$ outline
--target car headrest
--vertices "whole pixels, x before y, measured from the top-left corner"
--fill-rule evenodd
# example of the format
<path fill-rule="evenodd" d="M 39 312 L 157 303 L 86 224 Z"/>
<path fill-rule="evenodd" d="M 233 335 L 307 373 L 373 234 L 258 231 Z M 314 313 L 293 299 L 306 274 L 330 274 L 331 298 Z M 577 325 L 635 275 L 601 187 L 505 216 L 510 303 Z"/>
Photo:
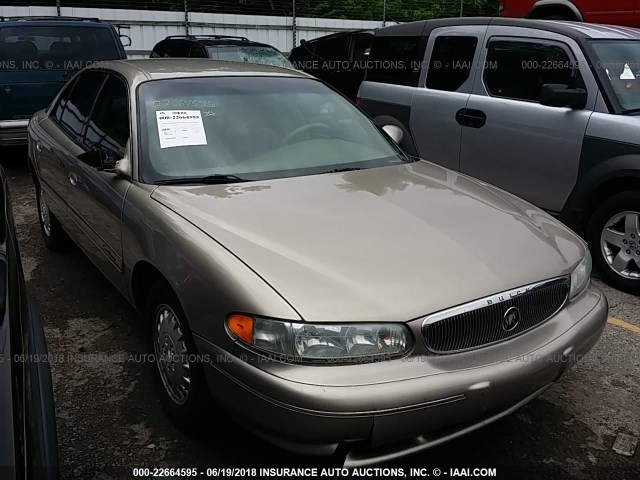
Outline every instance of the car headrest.
<path fill-rule="evenodd" d="M 38 50 L 35 44 L 29 41 L 19 41 L 14 43 L 13 43 L 8 51 L 13 56 L 19 59 L 29 59 L 38 56 Z"/>
<path fill-rule="evenodd" d="M 51 44 L 49 49 L 52 56 L 65 56 L 69 54 L 74 51 L 74 47 L 71 43 L 62 41 L 56 41 Z"/>

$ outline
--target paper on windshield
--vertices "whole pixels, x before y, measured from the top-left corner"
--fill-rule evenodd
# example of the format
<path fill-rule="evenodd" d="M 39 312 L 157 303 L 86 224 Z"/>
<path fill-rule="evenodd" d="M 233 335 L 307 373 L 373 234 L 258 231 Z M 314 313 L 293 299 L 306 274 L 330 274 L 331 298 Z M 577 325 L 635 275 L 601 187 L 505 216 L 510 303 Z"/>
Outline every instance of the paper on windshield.
<path fill-rule="evenodd" d="M 207 141 L 201 114 L 200 110 L 172 110 L 168 111 L 156 111 L 158 131 L 161 149 L 176 147 L 187 146 L 207 145 Z"/>

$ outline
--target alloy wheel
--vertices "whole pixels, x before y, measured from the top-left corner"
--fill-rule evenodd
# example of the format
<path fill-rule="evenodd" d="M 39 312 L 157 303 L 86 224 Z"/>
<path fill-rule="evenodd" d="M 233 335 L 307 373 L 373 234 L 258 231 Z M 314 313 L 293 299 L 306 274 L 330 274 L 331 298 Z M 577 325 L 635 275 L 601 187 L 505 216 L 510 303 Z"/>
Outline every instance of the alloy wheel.
<path fill-rule="evenodd" d="M 157 367 L 164 387 L 171 400 L 178 405 L 184 405 L 188 400 L 191 387 L 191 371 L 188 359 L 188 350 L 178 316 L 168 305 L 160 305 L 156 310 L 153 331 L 153 341 Z"/>
<path fill-rule="evenodd" d="M 640 278 L 640 212 L 630 211 L 626 211 L 615 215 L 606 222 L 601 234 L 601 249 L 604 257 L 609 267 L 619 275 L 625 278 L 635 280 Z"/>

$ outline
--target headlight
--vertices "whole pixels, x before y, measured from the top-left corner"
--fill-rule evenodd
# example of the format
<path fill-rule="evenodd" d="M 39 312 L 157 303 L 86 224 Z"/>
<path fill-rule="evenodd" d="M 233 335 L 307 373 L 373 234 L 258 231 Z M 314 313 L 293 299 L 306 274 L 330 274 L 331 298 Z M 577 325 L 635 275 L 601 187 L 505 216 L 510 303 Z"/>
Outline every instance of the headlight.
<path fill-rule="evenodd" d="M 572 273 L 571 278 L 570 299 L 574 298 L 584 290 L 589 285 L 592 268 L 592 261 L 591 254 L 587 251 L 586 255 Z"/>
<path fill-rule="evenodd" d="M 383 323 L 367 324 L 360 323 L 346 324 L 321 324 L 288 322 L 241 315 L 231 315 L 227 321 L 227 330 L 232 337 L 258 350 L 282 360 L 293 363 L 344 363 L 383 360 L 404 355 L 411 349 L 411 336 L 407 328 L 400 324 L 387 324 Z"/>

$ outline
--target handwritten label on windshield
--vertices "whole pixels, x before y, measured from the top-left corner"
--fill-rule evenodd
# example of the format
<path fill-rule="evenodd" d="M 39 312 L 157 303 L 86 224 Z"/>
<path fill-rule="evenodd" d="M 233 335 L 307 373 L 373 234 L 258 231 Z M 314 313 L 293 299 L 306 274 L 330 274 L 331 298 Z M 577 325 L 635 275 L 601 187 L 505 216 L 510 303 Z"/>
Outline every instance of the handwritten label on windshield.
<path fill-rule="evenodd" d="M 182 110 L 178 111 L 172 110 L 170 111 L 157 111 L 156 113 L 158 130 L 161 149 L 184 146 L 208 145 L 202 119 L 202 115 L 200 110 Z"/>

